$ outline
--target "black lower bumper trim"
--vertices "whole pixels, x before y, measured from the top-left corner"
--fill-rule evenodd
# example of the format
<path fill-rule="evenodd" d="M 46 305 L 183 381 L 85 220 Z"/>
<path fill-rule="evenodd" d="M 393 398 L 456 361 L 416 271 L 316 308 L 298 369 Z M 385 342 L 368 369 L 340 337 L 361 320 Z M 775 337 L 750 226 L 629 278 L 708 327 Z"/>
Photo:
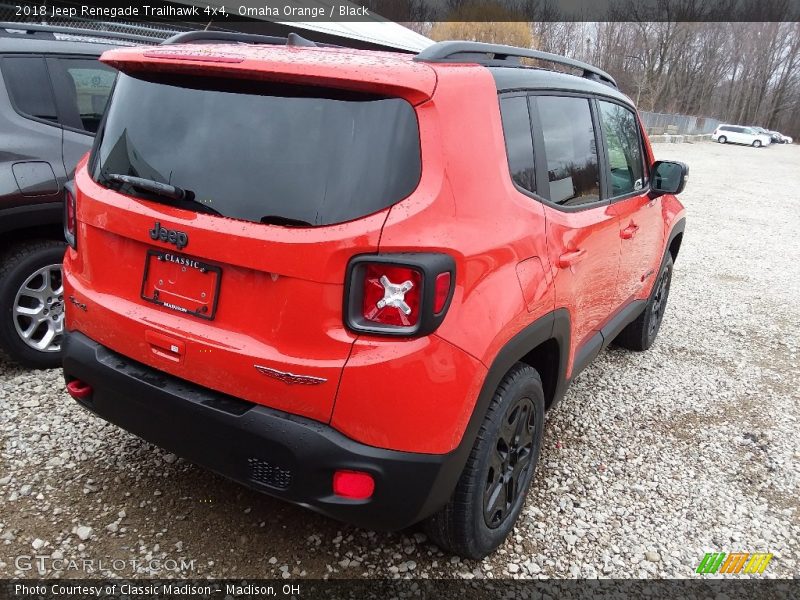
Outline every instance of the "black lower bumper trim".
<path fill-rule="evenodd" d="M 309 507 L 328 516 L 366 528 L 385 530 L 402 529 L 430 515 L 446 503 L 454 488 L 464 462 L 458 451 L 445 455 L 416 454 L 382 449 L 360 444 L 324 424 L 224 395 L 168 375 L 115 353 L 80 333 L 67 334 L 63 347 L 64 376 L 67 380 L 80 379 L 93 387 L 93 394 L 79 403 L 104 419 L 178 455 L 256 490 Z M 332 495 L 332 474 L 339 468 L 369 472 L 375 478 L 375 492 L 369 500 L 352 500 Z"/>

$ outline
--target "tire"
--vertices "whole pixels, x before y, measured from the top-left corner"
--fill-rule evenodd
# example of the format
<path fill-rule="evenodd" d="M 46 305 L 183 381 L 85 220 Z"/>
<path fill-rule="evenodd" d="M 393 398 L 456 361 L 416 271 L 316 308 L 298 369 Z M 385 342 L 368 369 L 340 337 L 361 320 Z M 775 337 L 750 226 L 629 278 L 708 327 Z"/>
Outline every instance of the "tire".
<path fill-rule="evenodd" d="M 759 140 L 755 140 L 752 144 L 752 146 L 756 148 L 760 148 L 762 146 L 762 142 Z"/>
<path fill-rule="evenodd" d="M 622 330 L 615 340 L 616 344 L 627 349 L 637 351 L 644 351 L 650 348 L 655 340 L 661 325 L 666 308 L 673 268 L 672 256 L 668 254 L 660 269 L 659 274 L 645 308 L 641 315 Z"/>
<path fill-rule="evenodd" d="M 66 245 L 62 242 L 51 240 L 27 241 L 12 247 L 0 259 L 0 349 L 13 360 L 26 367 L 37 368 L 53 368 L 61 365 L 60 345 L 64 308 L 63 285 L 61 281 L 61 266 Z M 26 310 L 33 311 L 30 317 L 22 313 Z M 24 336 L 25 332 L 29 333 L 28 342 Z"/>
<path fill-rule="evenodd" d="M 541 380 L 536 370 L 522 363 L 516 363 L 505 376 L 496 390 L 467 462 L 448 504 L 425 522 L 425 528 L 430 538 L 444 550 L 466 558 L 482 559 L 502 544 L 512 529 L 524 504 L 537 463 L 542 440 L 544 416 L 544 398 Z"/>
<path fill-rule="evenodd" d="M 727 138 L 724 136 L 720 136 L 717 141 L 718 141 L 718 143 L 724 144 L 727 142 Z"/>

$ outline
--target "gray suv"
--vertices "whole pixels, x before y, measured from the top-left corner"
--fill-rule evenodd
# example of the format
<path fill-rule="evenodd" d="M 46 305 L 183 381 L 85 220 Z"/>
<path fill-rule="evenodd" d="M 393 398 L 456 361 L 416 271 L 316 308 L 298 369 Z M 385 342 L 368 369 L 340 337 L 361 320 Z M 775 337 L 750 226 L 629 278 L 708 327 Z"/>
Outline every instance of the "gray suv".
<path fill-rule="evenodd" d="M 0 23 L 0 191 L 0 350 L 22 365 L 37 368 L 60 366 L 60 349 L 65 298 L 61 281 L 61 264 L 65 246 L 62 229 L 65 185 L 72 177 L 77 161 L 90 149 L 116 77 L 116 71 L 96 60 L 104 51 L 121 44 L 156 43 L 160 40 L 136 36 L 21 23 Z"/>

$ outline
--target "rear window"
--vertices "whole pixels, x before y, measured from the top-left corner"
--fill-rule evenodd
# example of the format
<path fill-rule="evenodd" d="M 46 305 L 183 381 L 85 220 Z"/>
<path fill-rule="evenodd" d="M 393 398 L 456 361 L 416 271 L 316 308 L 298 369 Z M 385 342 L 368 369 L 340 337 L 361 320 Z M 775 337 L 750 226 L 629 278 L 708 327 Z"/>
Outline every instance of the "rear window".
<path fill-rule="evenodd" d="M 249 81 L 176 76 L 148 81 L 120 74 L 100 137 L 92 159 L 92 177 L 99 183 L 135 196 L 242 220 L 287 225 L 327 225 L 349 221 L 381 210 L 407 197 L 418 184 L 421 171 L 418 123 L 413 107 L 405 100 L 312 87 L 287 86 Z M 187 193 L 183 200 L 173 200 L 113 178 L 114 174 L 142 178 L 180 188 Z"/>
<path fill-rule="evenodd" d="M 549 96 L 540 96 L 535 98 L 539 113 L 546 157 L 549 180 L 549 199 L 553 202 L 566 206 L 574 206 L 593 202 L 599 200 L 599 166 L 596 140 L 589 103 L 586 98 Z"/>
<path fill-rule="evenodd" d="M 116 71 L 104 64 L 96 60 L 58 57 L 50 60 L 49 64 L 54 82 L 64 97 L 65 114 L 63 120 L 65 124 L 94 134 L 98 128 L 116 77 Z"/>

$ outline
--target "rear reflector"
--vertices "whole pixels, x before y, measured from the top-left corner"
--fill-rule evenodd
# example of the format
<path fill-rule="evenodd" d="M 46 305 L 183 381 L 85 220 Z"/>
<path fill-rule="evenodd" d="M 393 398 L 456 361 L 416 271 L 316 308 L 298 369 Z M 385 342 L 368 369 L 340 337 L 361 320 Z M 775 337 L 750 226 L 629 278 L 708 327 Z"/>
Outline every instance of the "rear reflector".
<path fill-rule="evenodd" d="M 434 309 L 435 314 L 441 313 L 446 303 L 450 293 L 451 283 L 451 272 L 443 272 L 438 275 L 436 279 L 435 286 Z"/>
<path fill-rule="evenodd" d="M 347 498 L 356 499 L 367 499 L 371 497 L 374 491 L 375 484 L 373 477 L 369 474 L 364 472 L 343 470 L 339 470 L 334 473 L 333 480 L 333 490 L 335 495 Z"/>
<path fill-rule="evenodd" d="M 93 388 L 88 384 L 79 380 L 73 380 L 67 383 L 66 389 L 72 398 L 79 400 L 85 399 L 91 396 L 93 392 Z"/>

